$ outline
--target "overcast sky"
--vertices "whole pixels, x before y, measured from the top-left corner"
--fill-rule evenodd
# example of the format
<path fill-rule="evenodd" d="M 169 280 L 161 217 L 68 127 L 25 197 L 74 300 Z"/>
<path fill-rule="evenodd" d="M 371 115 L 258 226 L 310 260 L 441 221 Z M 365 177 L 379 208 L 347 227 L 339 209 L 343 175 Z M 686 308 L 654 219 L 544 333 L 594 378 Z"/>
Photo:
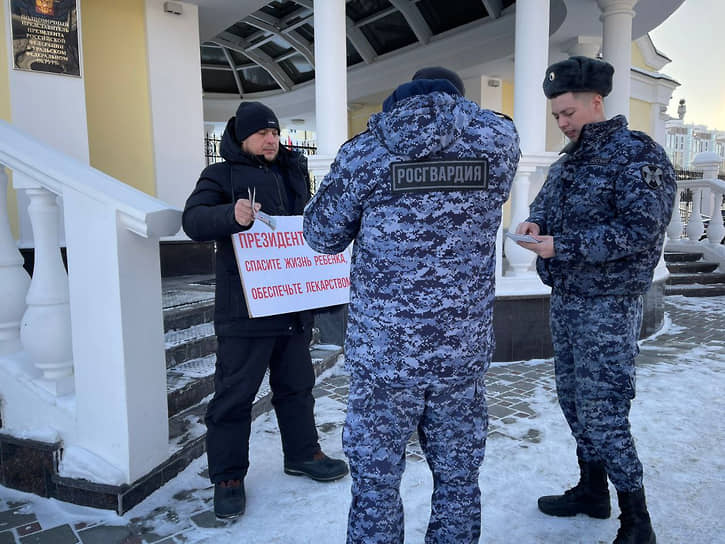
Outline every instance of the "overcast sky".
<path fill-rule="evenodd" d="M 725 70 L 723 64 L 725 53 L 725 0 L 685 0 L 681 6 L 659 27 L 649 33 L 656 47 L 673 61 L 660 70 L 682 84 L 674 91 L 667 113 L 676 118 L 679 100 L 685 98 L 687 108 L 685 122 L 705 125 L 712 129 L 725 130 Z"/>

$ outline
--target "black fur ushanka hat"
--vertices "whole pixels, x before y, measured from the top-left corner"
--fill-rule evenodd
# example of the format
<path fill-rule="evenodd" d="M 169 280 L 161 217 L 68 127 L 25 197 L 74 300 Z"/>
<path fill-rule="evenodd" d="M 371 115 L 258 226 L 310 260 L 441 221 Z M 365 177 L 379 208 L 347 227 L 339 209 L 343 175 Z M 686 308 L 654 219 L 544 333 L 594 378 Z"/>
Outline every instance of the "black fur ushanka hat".
<path fill-rule="evenodd" d="M 575 56 L 553 64 L 547 68 L 546 74 L 543 84 L 544 95 L 550 99 L 567 92 L 595 92 L 604 97 L 611 92 L 614 69 L 612 65 L 604 61 L 582 56 Z"/>

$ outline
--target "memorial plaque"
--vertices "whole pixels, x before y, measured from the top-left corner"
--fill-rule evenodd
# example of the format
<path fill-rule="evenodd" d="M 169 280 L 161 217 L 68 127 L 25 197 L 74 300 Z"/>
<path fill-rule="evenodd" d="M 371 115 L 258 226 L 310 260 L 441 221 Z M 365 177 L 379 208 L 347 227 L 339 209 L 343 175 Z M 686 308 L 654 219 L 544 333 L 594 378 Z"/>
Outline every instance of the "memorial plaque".
<path fill-rule="evenodd" d="M 65 75 L 80 76 L 80 70 L 77 19 L 77 0 L 10 0 L 11 10 L 14 68 L 20 70 L 61 74 Z"/>

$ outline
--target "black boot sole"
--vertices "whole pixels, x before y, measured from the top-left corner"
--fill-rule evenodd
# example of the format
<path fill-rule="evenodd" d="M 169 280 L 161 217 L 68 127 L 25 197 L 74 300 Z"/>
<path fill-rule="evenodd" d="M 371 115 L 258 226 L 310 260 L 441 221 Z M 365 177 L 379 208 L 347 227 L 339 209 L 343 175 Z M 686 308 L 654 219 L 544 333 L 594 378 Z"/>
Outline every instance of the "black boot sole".
<path fill-rule="evenodd" d="M 220 515 L 215 513 L 215 518 L 220 521 L 232 521 L 237 519 L 243 516 L 244 512 L 243 510 L 242 512 L 226 515 Z"/>
<path fill-rule="evenodd" d="M 303 471 L 295 469 L 288 468 L 284 468 L 284 473 L 289 475 L 296 476 L 305 476 L 315 481 L 324 482 L 329 482 L 338 480 L 343 478 L 348 474 L 348 470 L 341 474 L 326 476 L 322 476 L 314 475 L 310 473 Z"/>
<path fill-rule="evenodd" d="M 569 510 L 558 510 L 554 508 L 543 507 L 540 501 L 538 505 L 539 510 L 546 515 L 558 517 L 573 517 L 579 514 L 583 514 L 596 519 L 607 519 L 611 517 L 611 507 L 607 508 L 601 508 L 579 509 L 575 511 Z"/>

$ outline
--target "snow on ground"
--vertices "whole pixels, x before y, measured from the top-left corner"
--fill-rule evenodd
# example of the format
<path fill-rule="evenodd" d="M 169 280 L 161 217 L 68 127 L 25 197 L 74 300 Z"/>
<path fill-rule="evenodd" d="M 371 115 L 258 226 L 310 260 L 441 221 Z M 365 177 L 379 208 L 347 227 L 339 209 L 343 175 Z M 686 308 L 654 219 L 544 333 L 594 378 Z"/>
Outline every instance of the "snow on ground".
<path fill-rule="evenodd" d="M 637 393 L 630 420 L 645 469 L 645 487 L 658 541 L 664 544 L 724 544 L 725 462 L 722 445 L 725 434 L 725 338 L 676 353 L 675 361 L 667 360 L 667 337 L 683 330 L 676 322 L 641 346 L 651 362 L 638 368 Z M 75 506 L 3 489 L 0 499 L 28 501 L 44 527 L 54 520 L 97 521 L 107 524 L 127 524 L 132 519 L 142 517 L 151 520 L 149 529 L 163 537 L 183 531 L 188 543 L 343 544 L 350 489 L 350 477 L 337 482 L 322 484 L 283 474 L 278 429 L 273 414 L 267 413 L 254 422 L 251 450 L 251 468 L 246 480 L 247 512 L 234 523 L 203 529 L 191 523 L 190 517 L 210 508 L 211 489 L 207 479 L 200 475 L 206 467 L 205 457 L 194 461 L 183 473 L 124 516 Z M 527 399 L 538 415 L 498 426 L 498 432 L 490 437 L 480 479 L 483 495 L 483 542 L 491 544 L 584 543 L 611 543 L 618 528 L 616 501 L 613 496 L 613 517 L 603 521 L 581 516 L 574 518 L 550 518 L 538 512 L 535 499 L 542 494 L 558 493 L 575 483 L 578 476 L 573 443 L 553 392 L 540 386 Z M 405 507 L 406 544 L 422 543 L 430 508 L 431 477 L 425 462 L 408 462 L 401 489 Z M 342 456 L 340 426 L 344 418 L 344 404 L 327 396 L 317 400 L 316 415 L 324 450 L 331 456 Z M 683 304 L 722 314 L 723 300 L 681 299 Z M 535 361 L 530 364 L 551 365 L 551 361 Z"/>

